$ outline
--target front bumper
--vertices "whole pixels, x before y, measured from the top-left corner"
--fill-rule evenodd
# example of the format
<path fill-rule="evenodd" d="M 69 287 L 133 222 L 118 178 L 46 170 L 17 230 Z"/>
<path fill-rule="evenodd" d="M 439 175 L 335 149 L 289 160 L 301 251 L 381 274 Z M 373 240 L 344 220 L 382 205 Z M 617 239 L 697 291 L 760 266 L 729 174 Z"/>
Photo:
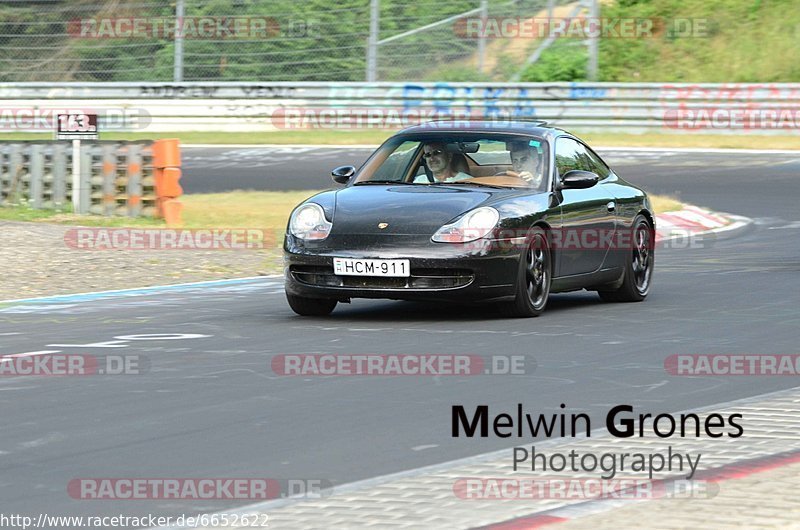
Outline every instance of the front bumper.
<path fill-rule="evenodd" d="M 466 244 L 446 244 L 421 241 L 379 245 L 370 249 L 354 249 L 352 245 L 336 245 L 335 241 L 313 243 L 300 241 L 289 235 L 284 242 L 285 286 L 287 293 L 308 298 L 331 298 L 342 300 L 353 298 L 374 298 L 408 300 L 495 301 L 512 299 L 515 294 L 515 284 L 519 269 L 520 248 L 503 240 L 482 240 Z M 333 257 L 375 259 L 409 259 L 411 276 L 402 278 L 334 275 Z"/>

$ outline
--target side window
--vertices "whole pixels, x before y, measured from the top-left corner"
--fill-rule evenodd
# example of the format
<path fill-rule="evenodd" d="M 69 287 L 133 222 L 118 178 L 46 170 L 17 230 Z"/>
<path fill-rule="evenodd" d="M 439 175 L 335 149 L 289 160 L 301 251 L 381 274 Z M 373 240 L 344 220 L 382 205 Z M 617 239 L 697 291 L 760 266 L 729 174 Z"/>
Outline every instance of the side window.
<path fill-rule="evenodd" d="M 582 144 L 570 138 L 562 137 L 557 140 L 556 147 L 556 164 L 560 178 L 567 172 L 571 170 L 579 170 L 590 171 L 598 174 L 601 179 L 606 178 L 610 172 L 609 168 L 593 153 Z"/>
<path fill-rule="evenodd" d="M 564 176 L 569 171 L 579 169 L 584 169 L 581 165 L 583 162 L 580 157 L 582 151 L 585 152 L 579 143 L 569 138 L 563 137 L 557 139 L 556 144 L 556 151 L 555 155 L 556 161 L 556 166 L 559 178 Z"/>
<path fill-rule="evenodd" d="M 586 152 L 589 157 L 592 169 L 593 173 L 594 172 L 599 176 L 601 180 L 607 178 L 611 172 L 610 168 L 592 151 L 590 149 L 586 149 Z"/>
<path fill-rule="evenodd" d="M 413 159 L 420 142 L 407 141 L 400 144 L 377 169 L 372 176 L 370 180 L 396 180 L 408 170 L 409 165 Z"/>

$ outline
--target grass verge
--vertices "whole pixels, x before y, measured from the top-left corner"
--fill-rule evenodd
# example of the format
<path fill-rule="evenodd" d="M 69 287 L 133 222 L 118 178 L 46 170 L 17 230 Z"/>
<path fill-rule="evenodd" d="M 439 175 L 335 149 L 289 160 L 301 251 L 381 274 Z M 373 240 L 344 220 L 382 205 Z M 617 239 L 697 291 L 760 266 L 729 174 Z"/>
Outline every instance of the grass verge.
<path fill-rule="evenodd" d="M 106 217 L 93 215 L 81 215 L 72 213 L 69 207 L 61 210 L 45 209 L 34 209 L 27 206 L 12 205 L 0 207 L 0 220 L 31 222 L 42 222 L 97 227 L 153 227 L 164 226 L 163 220 L 151 218 Z"/>
<path fill-rule="evenodd" d="M 653 210 L 657 213 L 662 213 L 679 210 L 682 208 L 683 204 L 678 200 L 669 196 L 653 195 L 651 193 L 650 197 Z"/>

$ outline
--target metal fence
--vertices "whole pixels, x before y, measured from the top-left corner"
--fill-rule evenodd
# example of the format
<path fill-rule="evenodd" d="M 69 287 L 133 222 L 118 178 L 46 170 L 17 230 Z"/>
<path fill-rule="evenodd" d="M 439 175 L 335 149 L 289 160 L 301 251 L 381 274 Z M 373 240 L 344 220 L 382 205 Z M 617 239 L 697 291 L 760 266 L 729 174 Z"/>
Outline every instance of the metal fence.
<path fill-rule="evenodd" d="M 544 120 L 558 126 L 583 130 L 614 130 L 632 132 L 659 130 L 680 133 L 687 130 L 709 130 L 722 133 L 796 133 L 800 127 L 800 84 L 529 83 L 339 83 L 304 83 L 108 83 L 84 84 L 56 83 L 0 84 L 0 131 L 52 131 L 54 115 L 68 108 L 100 114 L 100 130 L 155 132 L 250 132 L 324 128 L 396 128 L 427 119 L 449 115 L 477 117 L 530 117 Z"/>
<path fill-rule="evenodd" d="M 506 79 L 525 61 L 536 41 L 491 42 L 490 61 L 480 61 L 486 56 L 485 41 L 460 35 L 458 21 L 464 17 L 539 17 L 548 0 L 420 0 L 411 4 L 403 0 L 338 0 L 325 5 L 289 0 L 176 0 L 169 2 L 150 0 L 13 0 L 0 3 L 0 81 L 274 81 L 457 80 Z M 374 52 L 372 76 L 368 75 L 370 51 Z"/>
<path fill-rule="evenodd" d="M 74 173 L 73 151 L 66 142 L 33 141 L 0 143 L 0 205 L 25 205 L 35 209 L 71 210 L 76 213 L 135 217 L 140 216 L 165 217 L 165 204 L 181 195 L 178 144 L 173 140 L 127 142 L 103 141 L 82 142 L 79 146 L 79 163 Z"/>

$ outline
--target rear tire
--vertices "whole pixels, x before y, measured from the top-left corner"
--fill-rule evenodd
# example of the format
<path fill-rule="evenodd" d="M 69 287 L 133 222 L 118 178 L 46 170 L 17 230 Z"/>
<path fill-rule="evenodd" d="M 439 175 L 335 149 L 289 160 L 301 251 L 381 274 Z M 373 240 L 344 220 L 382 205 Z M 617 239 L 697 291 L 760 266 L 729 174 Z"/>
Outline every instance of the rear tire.
<path fill-rule="evenodd" d="M 654 265 L 654 231 L 648 220 L 643 215 L 637 215 L 632 226 L 632 237 L 633 248 L 626 255 L 623 282 L 618 289 L 611 291 L 598 291 L 600 298 L 606 302 L 642 302 L 649 293 Z"/>
<path fill-rule="evenodd" d="M 337 300 L 329 299 L 304 298 L 286 293 L 286 297 L 289 305 L 296 314 L 303 316 L 327 316 L 333 311 L 337 304 Z"/>
<path fill-rule="evenodd" d="M 536 227 L 532 230 L 527 249 L 520 257 L 519 272 L 516 284 L 516 295 L 514 301 L 501 305 L 503 314 L 512 317 L 536 317 L 542 314 L 546 306 L 549 296 L 552 277 L 552 262 L 549 244 L 545 232 L 540 228 Z"/>

